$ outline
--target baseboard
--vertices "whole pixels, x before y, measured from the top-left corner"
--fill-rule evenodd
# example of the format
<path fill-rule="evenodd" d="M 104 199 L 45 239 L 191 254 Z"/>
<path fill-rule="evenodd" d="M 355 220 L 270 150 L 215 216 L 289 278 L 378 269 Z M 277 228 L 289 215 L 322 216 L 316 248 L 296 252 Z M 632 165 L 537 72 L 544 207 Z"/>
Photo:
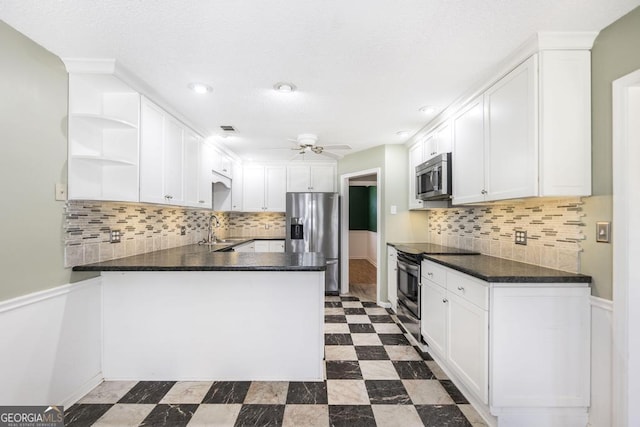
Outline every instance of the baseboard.
<path fill-rule="evenodd" d="M 104 381 L 104 377 L 101 371 L 100 373 L 93 377 L 63 400 L 62 404 L 64 408 L 68 408 L 79 401 L 83 397 L 100 384 Z"/>

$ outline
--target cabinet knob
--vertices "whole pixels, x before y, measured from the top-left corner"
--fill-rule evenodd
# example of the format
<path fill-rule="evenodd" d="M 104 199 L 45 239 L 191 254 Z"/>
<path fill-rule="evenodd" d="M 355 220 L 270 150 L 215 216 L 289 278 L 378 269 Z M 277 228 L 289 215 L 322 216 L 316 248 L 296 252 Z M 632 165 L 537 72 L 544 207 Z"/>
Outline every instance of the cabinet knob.
<path fill-rule="evenodd" d="M 456 288 L 460 291 L 464 292 L 465 289 L 463 288 L 465 287 L 459 286 Z"/>
<path fill-rule="evenodd" d="M 444 298 L 442 300 L 443 303 L 447 303 L 448 301 L 448 299 Z"/>
<path fill-rule="evenodd" d="M 165 199 L 170 200 L 174 197 L 170 195 L 165 195 Z"/>
<path fill-rule="evenodd" d="M 481 194 L 486 195 L 488 193 L 484 188 L 481 192 Z"/>
<path fill-rule="evenodd" d="M 200 200 L 197 202 L 201 204 L 205 203 L 204 200 Z"/>
<path fill-rule="evenodd" d="M 433 272 L 427 272 L 427 276 L 432 277 L 433 277 Z"/>

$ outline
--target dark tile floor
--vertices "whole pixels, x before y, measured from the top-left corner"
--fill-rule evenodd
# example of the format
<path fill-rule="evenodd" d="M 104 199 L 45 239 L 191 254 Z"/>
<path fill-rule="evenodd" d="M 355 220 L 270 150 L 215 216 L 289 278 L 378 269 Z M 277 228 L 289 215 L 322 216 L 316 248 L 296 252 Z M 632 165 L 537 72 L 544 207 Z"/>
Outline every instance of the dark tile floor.
<path fill-rule="evenodd" d="M 428 354 L 423 354 L 411 345 L 394 315 L 370 302 L 361 302 L 358 298 L 330 296 L 325 301 L 325 352 L 326 382 L 240 382 L 109 381 L 103 383 L 65 412 L 66 426 L 276 426 L 449 426 L 485 426 L 481 418 Z"/>

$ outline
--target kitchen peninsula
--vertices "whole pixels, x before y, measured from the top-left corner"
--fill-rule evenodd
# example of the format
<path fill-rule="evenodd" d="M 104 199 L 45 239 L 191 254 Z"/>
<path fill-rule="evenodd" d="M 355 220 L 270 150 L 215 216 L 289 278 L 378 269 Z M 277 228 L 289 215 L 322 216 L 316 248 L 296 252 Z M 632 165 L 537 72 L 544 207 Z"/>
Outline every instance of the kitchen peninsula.
<path fill-rule="evenodd" d="M 103 290 L 103 375 L 106 380 L 264 380 L 310 381 L 323 379 L 323 323 L 325 259 L 321 254 L 214 252 L 207 246 L 189 245 L 104 262 L 73 267 L 77 271 L 100 271 Z"/>

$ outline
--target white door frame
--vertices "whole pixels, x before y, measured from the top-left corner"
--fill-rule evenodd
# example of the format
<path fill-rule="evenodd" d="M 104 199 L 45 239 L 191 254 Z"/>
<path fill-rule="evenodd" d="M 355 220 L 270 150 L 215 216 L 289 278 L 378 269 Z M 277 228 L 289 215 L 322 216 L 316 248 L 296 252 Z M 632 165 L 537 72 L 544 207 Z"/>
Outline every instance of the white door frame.
<path fill-rule="evenodd" d="M 613 181 L 613 376 L 613 426 L 636 426 L 640 425 L 640 356 L 640 273 L 640 269 L 637 264 L 640 259 L 640 231 L 637 226 L 640 215 L 640 192 L 637 187 L 640 182 L 640 69 L 613 82 L 613 125 L 612 129 Z"/>
<path fill-rule="evenodd" d="M 341 218 L 341 288 L 340 293 L 345 294 L 349 292 L 349 194 L 349 179 L 357 177 L 376 174 L 377 196 L 376 204 L 377 220 L 376 247 L 377 245 L 376 264 L 376 299 L 378 304 L 381 304 L 380 291 L 380 286 L 381 280 L 380 275 L 381 267 L 380 263 L 381 245 L 381 193 L 380 189 L 381 179 L 381 168 L 374 168 L 345 174 L 340 175 L 340 192 L 342 201 Z"/>

